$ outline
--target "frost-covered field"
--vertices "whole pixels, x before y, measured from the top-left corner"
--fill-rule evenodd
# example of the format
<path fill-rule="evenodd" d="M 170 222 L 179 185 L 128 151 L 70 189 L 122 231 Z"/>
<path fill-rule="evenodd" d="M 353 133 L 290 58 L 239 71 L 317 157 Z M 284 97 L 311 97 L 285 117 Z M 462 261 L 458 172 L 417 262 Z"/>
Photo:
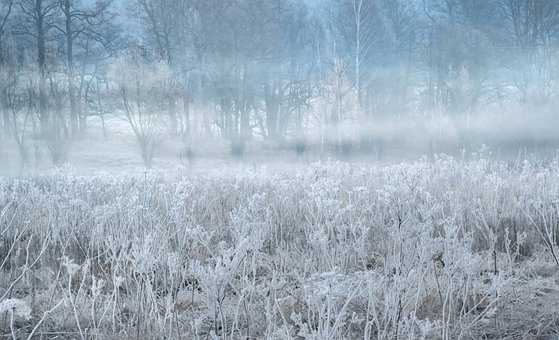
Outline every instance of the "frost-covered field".
<path fill-rule="evenodd" d="M 540 165 L 527 162 L 513 165 L 487 160 L 461 161 L 443 157 L 437 160 L 378 167 L 329 163 L 282 171 L 234 171 L 194 175 L 98 176 L 80 177 L 60 172 L 28 179 L 0 179 L 0 327 L 3 336 L 16 338 L 137 339 L 551 339 L 559 333 L 559 162 Z"/>

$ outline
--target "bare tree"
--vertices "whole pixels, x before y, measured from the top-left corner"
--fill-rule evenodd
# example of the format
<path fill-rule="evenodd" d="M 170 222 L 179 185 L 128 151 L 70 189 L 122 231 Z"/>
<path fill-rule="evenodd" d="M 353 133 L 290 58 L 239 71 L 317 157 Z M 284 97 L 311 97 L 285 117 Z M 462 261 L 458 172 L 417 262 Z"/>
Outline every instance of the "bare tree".
<path fill-rule="evenodd" d="M 0 2 L 0 64 L 0 68 L 6 67 L 7 51 L 6 52 L 7 46 L 5 42 L 6 28 L 7 28 L 9 19 L 13 11 L 14 4 L 14 0 L 4 0 Z M 11 126 L 10 122 L 10 118 L 7 110 L 5 110 L 3 114 L 3 119 L 2 123 L 5 134 L 9 134 Z"/>
<path fill-rule="evenodd" d="M 149 169 L 152 165 L 157 148 L 161 141 L 165 122 L 161 113 L 164 106 L 165 100 L 168 95 L 171 81 L 168 67 L 165 63 L 151 64 L 146 63 L 138 54 L 129 58 L 121 60 L 113 74 L 119 86 L 119 91 L 126 118 L 136 138 L 144 165 Z"/>
<path fill-rule="evenodd" d="M 548 102 L 554 93 L 553 83 L 557 81 L 557 77 L 556 50 L 556 45 L 559 40 L 559 3 L 552 1 L 524 0 L 500 0 L 498 4 L 505 22 L 504 26 L 513 45 L 518 51 L 514 56 L 509 67 L 514 78 L 512 82 L 521 94 L 521 103 L 527 103 L 529 98 L 533 101 L 542 103 Z"/>
<path fill-rule="evenodd" d="M 525 48 L 532 48 L 549 43 L 553 39 L 559 38 L 559 3 L 552 1 L 528 0 L 500 0 L 499 4 L 502 12 L 507 22 L 515 42 L 519 46 Z"/>
<path fill-rule="evenodd" d="M 14 4 L 14 0 L 2 0 L 0 3 L 0 65 L 4 64 L 5 60 L 4 39 L 9 18 L 13 12 Z"/>
<path fill-rule="evenodd" d="M 354 36 L 355 40 L 354 55 L 355 88 L 357 93 L 358 103 L 361 103 L 362 88 L 361 80 L 362 76 L 361 71 L 363 59 L 368 56 L 372 47 L 375 32 L 371 29 L 372 23 L 371 21 L 375 20 L 374 15 L 375 8 L 373 4 L 373 0 L 352 0 L 353 14 L 355 28 Z"/>
<path fill-rule="evenodd" d="M 41 128 L 41 132 L 45 137 L 51 132 L 49 128 L 49 111 L 47 105 L 47 94 L 46 90 L 47 70 L 47 42 L 49 39 L 49 32 L 52 30 L 55 19 L 58 3 L 54 0 L 20 0 L 18 3 L 21 14 L 21 20 L 19 20 L 15 33 L 30 37 L 34 42 L 36 49 L 38 73 L 39 73 L 39 100 L 38 111 Z"/>
<path fill-rule="evenodd" d="M 10 84 L 7 92 L 6 97 L 11 114 L 12 130 L 12 136 L 18 147 L 20 158 L 20 174 L 24 169 L 29 157 L 28 148 L 26 141 L 28 134 L 28 124 L 32 118 L 33 104 L 32 98 L 33 94 L 32 89 L 28 87 L 22 91 L 19 84 L 17 71 L 15 72 L 10 72 Z"/>
<path fill-rule="evenodd" d="M 103 44 L 106 38 L 103 32 L 107 23 L 111 20 L 112 16 L 108 13 L 112 0 L 97 1 L 94 7 L 89 7 L 82 5 L 80 0 L 57 0 L 62 14 L 62 24 L 54 23 L 53 26 L 64 38 L 65 44 L 66 68 L 66 73 L 68 88 L 67 90 L 70 107 L 70 122 L 72 135 L 76 135 L 80 129 L 79 124 L 81 120 L 80 108 L 81 88 L 76 86 L 75 62 L 75 47 L 77 39 L 82 39 L 87 40 L 86 45 L 88 45 L 90 40 L 96 41 Z M 88 48 L 85 53 L 89 52 Z"/>
<path fill-rule="evenodd" d="M 192 36 L 194 16 L 194 6 L 193 1 L 187 1 L 137 0 L 136 12 L 144 26 L 146 36 L 153 42 L 157 59 L 164 62 L 172 69 L 175 80 L 172 84 L 177 95 L 169 96 L 169 108 L 168 113 L 171 120 L 170 131 L 174 135 L 180 132 L 182 116 L 178 115 L 177 99 L 181 98 L 188 101 L 186 93 L 188 74 L 193 68 L 191 55 L 192 47 Z M 189 109 L 186 105 L 185 112 L 188 121 Z"/>

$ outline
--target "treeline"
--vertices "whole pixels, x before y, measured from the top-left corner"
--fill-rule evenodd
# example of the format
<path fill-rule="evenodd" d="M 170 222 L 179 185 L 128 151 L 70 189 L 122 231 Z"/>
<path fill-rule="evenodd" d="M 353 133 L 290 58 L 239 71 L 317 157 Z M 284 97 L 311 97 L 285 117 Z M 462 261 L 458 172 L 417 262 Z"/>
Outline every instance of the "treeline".
<path fill-rule="evenodd" d="M 557 103 L 559 72 L 558 44 L 559 32 L 559 2 L 539 0 L 127 0 L 119 2 L 107 0 L 0 0 L 0 81 L 2 125 L 2 139 L 16 141 L 24 167 L 31 147 L 47 148 L 54 163 L 63 162 L 73 140 L 83 135 L 93 117 L 103 120 L 108 114 L 125 117 L 139 144 L 145 164 L 150 166 L 158 145 L 165 136 L 175 136 L 189 156 L 200 136 L 218 138 L 227 142 L 233 154 L 242 155 L 248 142 L 258 140 L 292 144 L 297 152 L 303 153 L 309 141 L 318 142 L 322 148 L 344 153 L 355 144 L 364 150 L 382 149 L 384 134 L 401 121 L 413 121 L 428 130 L 429 123 L 447 119 L 467 127 L 475 117 L 499 112 L 504 115 L 520 112 L 552 112 Z"/>

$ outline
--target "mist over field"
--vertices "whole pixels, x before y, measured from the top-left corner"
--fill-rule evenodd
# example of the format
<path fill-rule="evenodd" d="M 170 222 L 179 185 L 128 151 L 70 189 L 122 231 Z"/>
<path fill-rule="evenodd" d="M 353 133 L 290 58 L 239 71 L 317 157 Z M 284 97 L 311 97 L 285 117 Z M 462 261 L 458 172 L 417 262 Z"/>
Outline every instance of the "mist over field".
<path fill-rule="evenodd" d="M 0 339 L 291 339 L 304 340 L 387 339 L 559 339 L 559 2 L 555 0 L 0 0 Z"/>

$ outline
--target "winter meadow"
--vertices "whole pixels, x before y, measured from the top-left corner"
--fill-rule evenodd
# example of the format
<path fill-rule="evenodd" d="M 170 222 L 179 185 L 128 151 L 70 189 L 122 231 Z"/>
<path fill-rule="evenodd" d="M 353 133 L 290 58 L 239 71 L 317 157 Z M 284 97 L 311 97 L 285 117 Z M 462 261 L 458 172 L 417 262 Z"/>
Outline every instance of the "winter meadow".
<path fill-rule="evenodd" d="M 555 0 L 0 0 L 0 339 L 41 339 L 350 340 L 559 339 L 559 2 Z"/>

